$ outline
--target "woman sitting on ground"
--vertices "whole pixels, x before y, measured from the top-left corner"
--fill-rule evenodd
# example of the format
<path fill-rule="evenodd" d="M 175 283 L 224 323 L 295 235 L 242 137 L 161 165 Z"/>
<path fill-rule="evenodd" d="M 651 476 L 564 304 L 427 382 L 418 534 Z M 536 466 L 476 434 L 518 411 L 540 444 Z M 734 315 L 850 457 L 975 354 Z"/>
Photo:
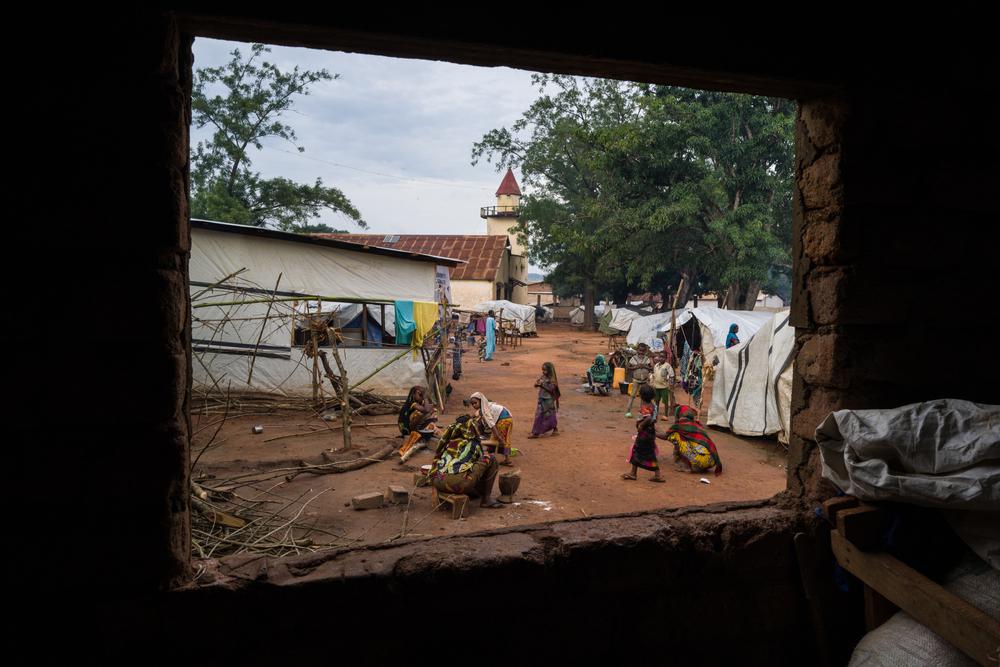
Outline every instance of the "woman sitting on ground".
<path fill-rule="evenodd" d="M 511 439 L 513 424 L 512 416 L 508 409 L 497 403 L 491 403 L 480 391 L 472 394 L 469 400 L 470 405 L 476 412 L 477 417 L 476 422 L 480 435 L 487 438 L 491 436 L 495 439 L 492 443 L 487 443 L 485 447 L 503 455 L 504 459 L 499 464 L 510 467 Z"/>
<path fill-rule="evenodd" d="M 674 445 L 674 459 L 679 468 L 692 472 L 702 472 L 715 467 L 715 475 L 720 475 L 723 469 L 721 461 L 715 445 L 702 425 L 696 420 L 697 412 L 689 406 L 680 405 L 675 408 L 675 421 L 672 427 L 663 435 L 656 436 L 669 441 Z"/>
<path fill-rule="evenodd" d="M 478 415 L 472 414 L 462 415 L 442 433 L 431 467 L 431 471 L 425 479 L 439 491 L 451 494 L 458 494 L 481 498 L 480 507 L 498 508 L 503 506 L 492 498 L 492 488 L 498 472 L 498 465 L 494 456 L 483 451 L 475 421 Z"/>
<path fill-rule="evenodd" d="M 551 431 L 551 436 L 559 435 L 557 423 L 557 412 L 559 405 L 560 391 L 555 368 L 551 362 L 545 362 L 542 366 L 542 376 L 536 380 L 534 386 L 539 388 L 538 401 L 534 423 L 529 438 L 536 438 Z"/>
<path fill-rule="evenodd" d="M 591 393 L 595 394 L 608 395 L 608 390 L 612 381 L 612 370 L 605 360 L 604 354 L 597 354 L 593 364 L 587 372 L 587 377 Z"/>
<path fill-rule="evenodd" d="M 406 438 L 400 449 L 400 454 L 403 462 L 414 452 L 413 447 L 423 438 L 428 438 L 436 433 L 437 414 L 436 409 L 426 396 L 426 389 L 422 386 L 413 386 L 409 392 L 406 400 L 398 415 L 398 427 L 402 436 Z"/>

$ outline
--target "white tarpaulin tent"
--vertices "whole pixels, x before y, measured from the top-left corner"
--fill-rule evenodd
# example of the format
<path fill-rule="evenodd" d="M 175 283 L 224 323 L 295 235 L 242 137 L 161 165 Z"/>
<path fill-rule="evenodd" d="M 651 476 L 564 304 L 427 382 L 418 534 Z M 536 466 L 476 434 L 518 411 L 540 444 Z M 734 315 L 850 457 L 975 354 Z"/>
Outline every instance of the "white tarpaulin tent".
<path fill-rule="evenodd" d="M 470 309 L 479 312 L 486 312 L 493 310 L 496 316 L 508 320 L 514 321 L 521 334 L 537 333 L 535 318 L 536 314 L 535 306 L 518 304 L 505 300 L 484 301 Z"/>
<path fill-rule="evenodd" d="M 359 303 L 337 302 L 335 297 L 373 301 L 367 306 L 369 327 L 377 331 L 381 323 L 390 336 L 394 333 L 394 300 L 434 301 L 437 263 L 427 256 L 416 259 L 406 253 L 371 252 L 348 243 L 320 242 L 311 239 L 234 225 L 193 221 L 191 233 L 190 283 L 192 306 L 193 385 L 200 390 L 265 393 L 287 396 L 312 396 L 312 360 L 305 355 L 305 346 L 294 341 L 295 321 L 308 311 L 315 314 L 320 303 L 304 295 L 329 297 L 321 302 L 322 313 L 329 313 L 334 326 L 341 327 L 356 319 L 362 307 Z M 390 364 L 358 387 L 389 396 L 402 396 L 415 384 L 427 384 L 423 361 L 405 349 L 369 339 L 363 348 L 352 340 L 340 350 L 352 386 L 386 363 Z M 280 274 L 276 295 L 282 300 L 268 302 Z M 291 300 L 298 294 L 305 296 L 300 302 Z M 384 305 L 386 323 L 381 322 Z"/>
<path fill-rule="evenodd" d="M 584 324 L 584 306 L 577 306 L 570 311 L 570 320 L 571 324 L 579 326 Z M 603 315 L 605 308 L 604 304 L 598 304 L 594 306 L 595 322 Z"/>
<path fill-rule="evenodd" d="M 713 384 L 707 424 L 725 427 L 740 435 L 763 436 L 777 433 L 780 442 L 787 443 L 790 426 L 790 410 L 794 339 L 794 330 L 789 324 L 789 310 L 767 314 L 771 319 L 748 338 L 743 338 L 740 344 L 728 349 L 718 346 L 716 353 L 720 360 Z"/>
<path fill-rule="evenodd" d="M 644 343 L 654 350 L 662 349 L 663 345 L 662 339 L 658 335 L 659 329 L 665 324 L 669 326 L 671 318 L 671 311 L 648 315 L 633 321 L 626 339 L 630 345 L 636 345 L 640 343 Z M 678 310 L 678 317 L 682 311 Z"/>
<path fill-rule="evenodd" d="M 744 311 L 699 307 L 687 309 L 677 315 L 676 326 L 681 327 L 693 317 L 698 320 L 701 334 L 701 349 L 706 363 L 710 363 L 714 355 L 725 349 L 725 342 L 731 324 L 736 323 L 739 327 L 738 337 L 745 342 L 756 333 L 760 328 L 773 319 L 774 312 Z M 660 333 L 669 332 L 672 325 L 668 317 L 666 322 L 657 329 Z"/>
<path fill-rule="evenodd" d="M 608 327 L 625 333 L 629 332 L 632 326 L 633 322 L 644 317 L 641 313 L 625 308 L 615 308 L 612 312 L 611 318 L 608 323 Z"/>

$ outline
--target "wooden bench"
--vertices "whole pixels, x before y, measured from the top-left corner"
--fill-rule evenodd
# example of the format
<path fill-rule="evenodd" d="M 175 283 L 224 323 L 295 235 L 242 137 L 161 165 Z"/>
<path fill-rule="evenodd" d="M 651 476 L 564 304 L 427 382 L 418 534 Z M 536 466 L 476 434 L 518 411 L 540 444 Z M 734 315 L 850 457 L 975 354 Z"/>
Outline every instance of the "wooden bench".
<path fill-rule="evenodd" d="M 455 520 L 462 518 L 470 496 L 462 494 L 451 494 L 440 492 L 434 487 L 432 487 L 432 502 L 436 508 L 443 504 L 451 506 L 452 518 Z"/>
<path fill-rule="evenodd" d="M 890 555 L 878 550 L 885 520 L 884 513 L 877 507 L 865 504 L 850 496 L 843 496 L 825 501 L 824 508 L 827 516 L 837 527 L 831 534 L 831 545 L 838 564 L 864 583 L 865 616 L 867 629 L 871 630 L 884 622 L 899 609 L 906 611 L 919 622 L 948 641 L 980 664 L 995 664 L 1000 643 L 1000 623 L 980 610 Z"/>

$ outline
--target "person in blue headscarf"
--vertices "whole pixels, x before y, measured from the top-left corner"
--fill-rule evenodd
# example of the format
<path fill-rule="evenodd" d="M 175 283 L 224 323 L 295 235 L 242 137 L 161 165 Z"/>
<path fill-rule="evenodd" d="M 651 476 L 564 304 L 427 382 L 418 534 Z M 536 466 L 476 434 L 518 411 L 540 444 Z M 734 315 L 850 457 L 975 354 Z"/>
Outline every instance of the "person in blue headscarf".
<path fill-rule="evenodd" d="M 495 315 L 494 311 L 490 310 L 486 319 L 485 326 L 485 338 L 486 344 L 485 349 L 484 360 L 488 361 L 492 360 L 493 354 L 495 350 L 495 330 L 496 328 Z"/>
<path fill-rule="evenodd" d="M 731 347 L 740 343 L 737 333 L 739 329 L 738 324 L 734 323 L 730 325 L 729 332 L 726 339 L 726 347 L 727 349 Z"/>

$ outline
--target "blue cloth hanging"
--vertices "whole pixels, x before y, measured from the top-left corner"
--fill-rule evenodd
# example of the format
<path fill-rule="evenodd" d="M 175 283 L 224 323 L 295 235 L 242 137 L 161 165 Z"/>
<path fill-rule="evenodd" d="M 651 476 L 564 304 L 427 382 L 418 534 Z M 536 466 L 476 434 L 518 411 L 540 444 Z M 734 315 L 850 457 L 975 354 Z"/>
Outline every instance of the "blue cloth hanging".
<path fill-rule="evenodd" d="M 409 345 L 416 328 L 413 301 L 395 301 L 394 305 L 395 313 L 395 340 L 396 344 L 405 345 Z"/>

